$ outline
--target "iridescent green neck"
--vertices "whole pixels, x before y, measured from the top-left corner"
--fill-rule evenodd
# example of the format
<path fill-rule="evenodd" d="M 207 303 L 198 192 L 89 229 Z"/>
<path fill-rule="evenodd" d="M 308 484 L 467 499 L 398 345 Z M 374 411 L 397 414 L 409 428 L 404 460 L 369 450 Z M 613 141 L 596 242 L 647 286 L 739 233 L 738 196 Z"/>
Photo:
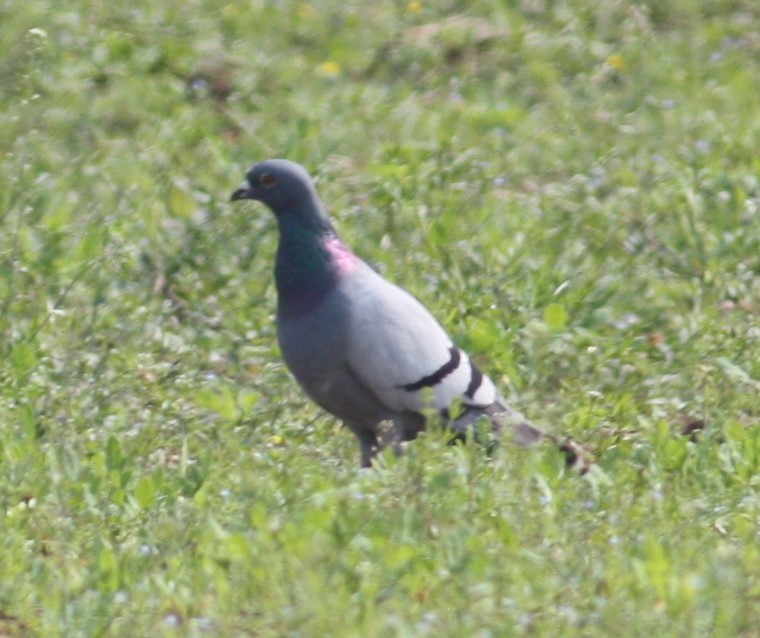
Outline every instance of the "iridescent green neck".
<path fill-rule="evenodd" d="M 353 254 L 338 238 L 332 226 L 327 219 L 311 219 L 309 224 L 297 216 L 279 215 L 278 220 L 280 236 L 275 265 L 275 277 L 278 294 L 278 314 L 282 320 L 302 315 L 317 306 L 335 286 L 341 278 L 353 270 L 359 261 Z"/>

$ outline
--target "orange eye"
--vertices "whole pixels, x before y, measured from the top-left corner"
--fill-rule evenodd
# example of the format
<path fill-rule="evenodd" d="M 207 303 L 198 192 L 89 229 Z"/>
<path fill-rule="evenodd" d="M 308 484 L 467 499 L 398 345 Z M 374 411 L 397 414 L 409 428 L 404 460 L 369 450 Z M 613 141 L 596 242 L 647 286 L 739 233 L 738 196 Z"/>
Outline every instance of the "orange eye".
<path fill-rule="evenodd" d="M 275 176 L 270 173 L 265 173 L 260 176 L 259 181 L 260 185 L 266 188 L 271 188 L 277 184 L 277 180 Z"/>

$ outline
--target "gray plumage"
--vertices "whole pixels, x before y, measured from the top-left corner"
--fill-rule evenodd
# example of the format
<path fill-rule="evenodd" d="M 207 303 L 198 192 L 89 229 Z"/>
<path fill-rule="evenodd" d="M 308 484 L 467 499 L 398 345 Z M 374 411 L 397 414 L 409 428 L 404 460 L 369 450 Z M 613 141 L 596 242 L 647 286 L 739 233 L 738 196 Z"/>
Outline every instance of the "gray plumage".
<path fill-rule="evenodd" d="M 252 166 L 242 187 L 233 193 L 232 200 L 249 199 L 261 201 L 275 213 L 280 235 L 274 271 L 278 295 L 277 323 L 279 343 L 285 362 L 303 389 L 316 403 L 345 422 L 359 439 L 362 466 L 369 466 L 377 452 L 389 445 L 400 453 L 402 442 L 413 439 L 425 426 L 424 409 L 437 409 L 455 434 L 462 438 L 483 416 L 488 418 L 493 441 L 509 425 L 516 443 L 528 446 L 546 435 L 508 407 L 490 379 L 479 371 L 467 354 L 457 348 L 442 327 L 418 300 L 374 271 L 339 240 L 309 175 L 300 165 L 284 160 L 269 160 Z"/>

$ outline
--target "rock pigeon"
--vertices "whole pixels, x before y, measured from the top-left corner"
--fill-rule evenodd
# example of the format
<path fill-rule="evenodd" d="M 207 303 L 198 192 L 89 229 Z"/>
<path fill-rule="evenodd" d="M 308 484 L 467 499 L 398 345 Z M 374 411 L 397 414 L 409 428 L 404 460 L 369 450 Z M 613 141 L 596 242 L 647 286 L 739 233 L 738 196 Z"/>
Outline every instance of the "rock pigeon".
<path fill-rule="evenodd" d="M 488 421 L 487 443 L 493 442 L 506 427 L 511 427 L 515 441 L 525 447 L 545 437 L 555 440 L 510 409 L 492 382 L 452 340 L 431 313 L 411 294 L 386 280 L 341 241 L 306 169 L 289 160 L 273 159 L 256 164 L 247 172 L 244 184 L 232 194 L 231 200 L 257 200 L 268 206 L 275 215 L 279 230 L 279 242 L 276 254 L 275 277 L 278 300 L 276 318 L 279 344 L 285 363 L 308 396 L 327 411 L 341 419 L 359 439 L 362 467 L 370 467 L 374 457 L 387 445 L 401 454 L 402 442 L 414 439 L 425 427 L 427 409 L 437 410 L 457 438 L 465 438 L 470 430 L 476 438 L 483 438 L 483 428 L 476 427 L 482 416 Z M 565 442 L 560 445 L 574 464 L 579 451 Z"/>

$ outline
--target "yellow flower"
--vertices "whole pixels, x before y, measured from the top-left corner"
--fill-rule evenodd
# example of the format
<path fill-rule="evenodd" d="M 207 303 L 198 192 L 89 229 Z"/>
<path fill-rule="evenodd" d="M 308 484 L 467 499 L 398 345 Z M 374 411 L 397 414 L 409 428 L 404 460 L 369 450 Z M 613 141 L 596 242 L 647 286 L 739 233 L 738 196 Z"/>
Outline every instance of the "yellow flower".
<path fill-rule="evenodd" d="M 314 13 L 314 9 L 313 6 L 307 3 L 302 3 L 297 10 L 297 14 L 300 19 L 305 20 L 311 18 Z"/>
<path fill-rule="evenodd" d="M 327 77 L 333 78 L 338 76 L 341 72 L 341 67 L 337 62 L 333 61 L 326 61 L 319 66 L 319 70 L 321 74 Z"/>
<path fill-rule="evenodd" d="M 275 434 L 275 435 L 270 436 L 269 439 L 270 444 L 275 445 L 282 445 L 284 441 L 283 437 L 280 435 Z"/>
<path fill-rule="evenodd" d="M 412 14 L 417 14 L 421 13 L 422 9 L 422 3 L 418 1 L 413 0 L 408 3 L 407 7 L 407 11 Z"/>
<path fill-rule="evenodd" d="M 626 61 L 621 54 L 612 54 L 606 59 L 606 64 L 613 69 L 620 72 L 626 69 L 627 65 Z"/>

